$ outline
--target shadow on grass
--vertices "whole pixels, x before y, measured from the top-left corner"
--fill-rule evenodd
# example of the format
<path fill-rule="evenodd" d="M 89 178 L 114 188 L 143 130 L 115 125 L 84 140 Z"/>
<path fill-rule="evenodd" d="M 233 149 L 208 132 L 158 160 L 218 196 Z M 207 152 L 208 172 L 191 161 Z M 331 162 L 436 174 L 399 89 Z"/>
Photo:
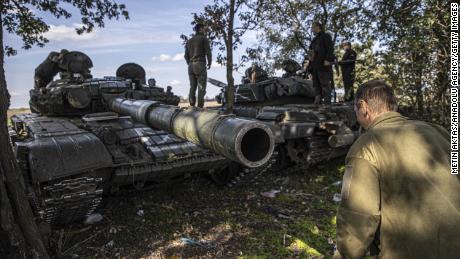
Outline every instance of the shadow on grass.
<path fill-rule="evenodd" d="M 203 177 L 194 178 L 182 183 L 159 188 L 151 191 L 133 195 L 109 197 L 106 206 L 99 212 L 104 216 L 104 220 L 91 227 L 79 226 L 69 226 L 63 229 L 61 255 L 62 257 L 133 258 L 260 258 L 313 257 L 332 256 L 332 241 L 335 237 L 335 217 L 337 206 L 332 200 L 333 193 L 340 192 L 340 188 L 331 184 L 341 179 L 343 171 L 342 158 L 333 161 L 325 165 L 311 168 L 306 172 L 299 172 L 289 175 L 273 172 L 259 178 L 256 182 L 240 188 L 227 188 L 216 186 Z M 270 190 L 281 190 L 275 198 L 262 197 L 260 193 Z M 184 244 L 182 238 L 203 241 L 202 245 Z M 140 209 L 145 214 L 139 217 Z M 56 241 L 60 234 L 56 233 Z"/>

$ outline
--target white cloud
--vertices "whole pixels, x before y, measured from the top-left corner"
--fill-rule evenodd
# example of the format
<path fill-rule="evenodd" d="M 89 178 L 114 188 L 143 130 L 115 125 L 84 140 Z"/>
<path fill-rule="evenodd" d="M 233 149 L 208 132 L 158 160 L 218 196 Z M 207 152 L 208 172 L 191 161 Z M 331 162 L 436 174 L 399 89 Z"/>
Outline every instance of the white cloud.
<path fill-rule="evenodd" d="M 73 24 L 72 26 L 60 25 L 50 25 L 50 28 L 48 32 L 46 32 L 44 36 L 50 40 L 60 41 L 64 41 L 73 40 L 80 41 L 91 40 L 97 37 L 97 30 L 94 30 L 94 31 L 90 33 L 86 33 L 79 35 L 77 34 L 75 30 L 76 28 L 82 26 L 79 24 Z"/>
<path fill-rule="evenodd" d="M 172 59 L 172 61 L 179 61 L 184 60 L 184 53 L 177 53 Z"/>
<path fill-rule="evenodd" d="M 10 95 L 10 96 L 14 97 L 26 95 L 28 93 L 25 91 L 16 91 L 12 90 L 14 91 L 9 91 Z"/>
<path fill-rule="evenodd" d="M 162 62 L 169 61 L 173 58 L 169 55 L 165 54 L 161 54 L 159 57 L 159 60 Z"/>
<path fill-rule="evenodd" d="M 157 60 L 162 61 L 160 62 L 175 61 L 179 61 L 183 60 L 184 53 L 178 53 L 173 56 L 166 54 L 159 54 L 161 55 L 157 57 L 153 57 L 152 60 L 156 61 Z"/>
<path fill-rule="evenodd" d="M 173 81 L 169 82 L 169 85 L 173 86 L 177 86 L 181 84 L 182 84 L 182 82 L 178 80 L 171 80 Z"/>

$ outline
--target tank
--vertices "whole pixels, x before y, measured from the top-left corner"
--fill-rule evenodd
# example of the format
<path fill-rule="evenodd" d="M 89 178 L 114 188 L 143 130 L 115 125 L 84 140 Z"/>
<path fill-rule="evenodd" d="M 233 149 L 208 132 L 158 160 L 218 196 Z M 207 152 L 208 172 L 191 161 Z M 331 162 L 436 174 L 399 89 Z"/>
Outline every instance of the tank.
<path fill-rule="evenodd" d="M 246 125 L 241 120 L 218 115 L 212 116 L 204 114 L 201 110 L 191 111 L 183 110 L 176 106 L 180 99 L 169 90 L 165 91 L 150 80 L 150 85 L 145 85 L 145 73 L 141 66 L 131 63 L 121 66 L 115 77 L 93 78 L 89 70 L 92 64 L 88 56 L 80 52 L 70 52 L 65 58 L 60 78 L 47 85 L 45 89 L 35 89 L 30 91 L 30 106 L 34 113 L 11 116 L 10 136 L 20 168 L 24 176 L 28 196 L 37 220 L 54 225 L 60 225 L 83 219 L 100 207 L 105 196 L 125 190 L 145 190 L 163 183 L 167 183 L 182 179 L 198 172 L 223 175 L 223 171 L 234 173 L 227 174 L 228 180 L 240 174 L 257 174 L 267 170 L 274 146 L 274 138 L 269 128 L 262 124 Z M 213 138 L 205 140 L 199 130 L 195 143 L 187 140 L 186 132 L 193 132 L 197 130 L 193 120 L 186 120 L 191 113 L 199 122 L 201 118 L 215 118 L 215 123 L 210 128 Z M 234 125 L 233 129 L 240 129 L 236 134 L 242 139 L 237 154 L 218 146 L 226 143 L 221 141 L 218 135 L 228 133 L 220 129 L 229 129 L 228 125 Z M 172 121 L 137 121 L 145 111 L 162 116 L 167 114 L 155 113 L 159 108 L 176 112 L 174 123 L 176 131 L 170 131 L 167 124 Z M 266 148 L 266 152 L 255 158 L 247 154 L 248 138 L 251 145 L 263 145 L 262 141 L 268 140 L 271 145 Z M 136 104 L 147 103 L 151 106 L 141 105 L 131 107 L 132 113 L 122 113 L 124 106 L 137 98 Z M 264 133 L 266 138 L 255 138 L 250 136 L 254 130 L 257 134 Z M 114 100 L 125 100 L 116 107 Z M 178 134 L 180 129 L 185 130 L 183 135 Z M 244 166 L 243 158 L 250 162 Z"/>
<path fill-rule="evenodd" d="M 304 170 L 315 164 L 327 161 L 345 154 L 358 135 L 359 127 L 356 120 L 352 103 L 332 103 L 332 105 L 314 105 L 314 98 L 316 93 L 312 81 L 292 73 L 287 73 L 281 77 L 274 77 L 253 83 L 245 83 L 235 86 L 234 98 L 234 108 L 233 112 L 237 117 L 255 120 L 270 127 L 275 136 L 276 164 L 272 168 L 286 172 Z M 216 98 L 221 105 L 223 110 L 226 103 L 226 84 L 209 77 L 208 82 L 221 88 L 221 93 Z"/>

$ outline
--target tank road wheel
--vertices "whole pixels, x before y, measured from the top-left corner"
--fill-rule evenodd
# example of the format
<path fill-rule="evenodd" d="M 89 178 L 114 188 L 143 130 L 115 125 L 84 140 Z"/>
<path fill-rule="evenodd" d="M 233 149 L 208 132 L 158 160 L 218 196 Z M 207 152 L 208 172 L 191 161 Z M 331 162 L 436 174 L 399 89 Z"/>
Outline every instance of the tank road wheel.
<path fill-rule="evenodd" d="M 327 135 L 317 135 L 303 139 L 296 139 L 287 141 L 286 146 L 287 155 L 294 164 L 293 166 L 287 168 L 283 173 L 287 174 L 300 171 L 304 171 L 312 165 L 326 161 L 341 154 L 335 154 L 334 149 L 330 147 L 327 141 L 328 137 Z"/>
<path fill-rule="evenodd" d="M 293 140 L 288 140 L 286 146 L 286 152 L 290 159 L 292 161 L 297 164 L 302 163 L 308 162 L 309 148 L 309 144 L 307 140 L 305 139 L 291 139 Z"/>
<path fill-rule="evenodd" d="M 216 184 L 221 185 L 226 185 L 230 183 L 235 177 L 239 175 L 239 169 L 240 171 L 241 167 L 239 164 L 235 162 L 231 162 L 229 165 L 222 169 L 218 171 L 210 172 L 210 176 L 211 178 Z"/>

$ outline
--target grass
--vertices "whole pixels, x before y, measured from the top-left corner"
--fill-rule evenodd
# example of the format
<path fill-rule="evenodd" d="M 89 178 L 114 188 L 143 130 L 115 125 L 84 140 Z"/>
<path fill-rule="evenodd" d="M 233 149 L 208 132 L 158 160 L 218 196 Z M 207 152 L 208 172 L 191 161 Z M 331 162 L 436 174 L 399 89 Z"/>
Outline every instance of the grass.
<path fill-rule="evenodd" d="M 13 109 L 9 109 L 7 112 L 7 123 L 10 124 L 10 117 L 16 114 L 30 113 L 30 109 L 28 108 L 17 108 Z"/>
<path fill-rule="evenodd" d="M 161 187 L 149 192 L 109 197 L 105 206 L 99 211 L 105 218 L 93 226 L 75 225 L 54 232 L 54 251 L 62 257 L 105 258 L 328 258 L 332 257 L 335 234 L 335 216 L 338 204 L 332 201 L 333 194 L 341 191 L 339 187 L 332 184 L 343 176 L 343 166 L 340 159 L 323 166 L 312 168 L 306 172 L 301 172 L 289 175 L 275 172 L 269 173 L 248 186 L 236 188 L 226 188 L 214 185 L 204 176 L 189 179 L 182 183 Z M 266 198 L 259 193 L 272 190 L 281 190 L 275 198 Z M 201 245 L 184 244 L 182 237 L 204 242 Z M 61 235 L 61 249 L 55 244 Z M 144 211 L 144 216 L 136 215 L 140 209 Z"/>

